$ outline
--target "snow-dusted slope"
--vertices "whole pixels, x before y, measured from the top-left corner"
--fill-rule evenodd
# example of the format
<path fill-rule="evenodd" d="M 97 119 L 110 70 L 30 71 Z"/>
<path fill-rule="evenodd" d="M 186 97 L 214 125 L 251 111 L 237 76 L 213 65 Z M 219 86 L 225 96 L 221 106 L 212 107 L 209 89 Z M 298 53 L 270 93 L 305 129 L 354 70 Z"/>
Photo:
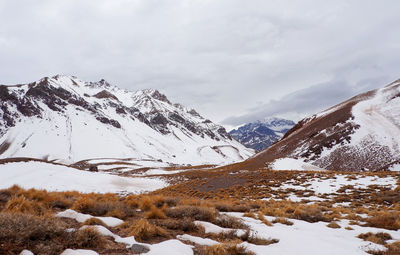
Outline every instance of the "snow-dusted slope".
<path fill-rule="evenodd" d="M 389 169 L 400 161 L 400 79 L 385 87 L 359 95 L 320 113 L 304 119 L 288 132 L 281 141 L 250 159 L 248 163 L 252 163 L 261 166 L 280 158 L 294 158 L 325 169 L 340 170 L 376 170 Z"/>
<path fill-rule="evenodd" d="M 229 132 L 230 135 L 243 144 L 249 148 L 252 148 L 260 151 L 270 146 L 274 143 L 281 139 L 287 131 L 291 129 L 295 124 L 293 121 L 273 117 L 275 118 L 268 118 L 261 121 L 258 121 L 246 124 L 240 127 Z"/>
<path fill-rule="evenodd" d="M 195 110 L 186 108 L 178 104 L 173 104 L 163 95 L 156 90 L 145 90 L 134 92 L 123 90 L 113 86 L 102 80 L 98 82 L 85 82 L 74 77 L 64 76 L 57 76 L 50 78 L 45 78 L 30 84 L 10 86 L 0 86 L 0 158 L 29 157 L 72 162 L 93 158 L 126 158 L 149 159 L 181 164 L 217 164 L 233 162 L 248 158 L 253 152 L 231 138 L 224 128 L 200 116 Z"/>

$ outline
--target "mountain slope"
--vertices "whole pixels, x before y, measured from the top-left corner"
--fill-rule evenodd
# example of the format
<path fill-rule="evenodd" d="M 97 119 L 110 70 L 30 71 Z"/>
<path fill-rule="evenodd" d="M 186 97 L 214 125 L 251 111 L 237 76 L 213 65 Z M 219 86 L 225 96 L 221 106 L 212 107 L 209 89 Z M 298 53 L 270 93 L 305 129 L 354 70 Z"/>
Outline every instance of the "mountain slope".
<path fill-rule="evenodd" d="M 255 167 L 260 167 L 270 163 L 279 158 L 292 158 L 315 165 L 321 168 L 332 170 L 379 170 L 388 168 L 400 161 L 400 79 L 383 88 L 363 93 L 318 114 L 302 120 L 285 135 L 282 140 L 248 160 L 245 164 Z"/>
<path fill-rule="evenodd" d="M 246 124 L 240 127 L 229 132 L 232 137 L 239 141 L 247 147 L 260 151 L 265 149 L 282 138 L 285 133 L 292 128 L 296 124 L 292 121 L 278 118 L 267 118 L 267 119 Z"/>
<path fill-rule="evenodd" d="M 71 162 L 93 158 L 131 158 L 148 159 L 181 164 L 216 164 L 233 162 L 248 158 L 253 152 L 231 138 L 222 126 L 217 125 L 199 115 L 195 110 L 186 108 L 178 104 L 172 104 L 166 97 L 156 90 L 151 89 L 132 92 L 123 90 L 113 86 L 102 80 L 98 82 L 85 82 L 74 77 L 64 76 L 56 76 L 51 78 L 44 78 L 34 83 L 11 86 L 0 86 L 0 157 L 30 157 Z"/>

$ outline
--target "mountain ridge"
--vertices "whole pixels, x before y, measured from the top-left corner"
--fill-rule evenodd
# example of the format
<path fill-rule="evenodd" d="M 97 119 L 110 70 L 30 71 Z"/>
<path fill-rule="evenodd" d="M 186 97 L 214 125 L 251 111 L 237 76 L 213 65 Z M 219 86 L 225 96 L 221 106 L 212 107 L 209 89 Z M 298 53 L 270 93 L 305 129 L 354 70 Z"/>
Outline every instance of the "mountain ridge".
<path fill-rule="evenodd" d="M 279 142 L 250 158 L 245 164 L 255 167 L 266 167 L 277 159 L 288 158 L 296 159 L 316 166 L 323 169 L 348 171 L 369 170 L 373 171 L 390 169 L 399 163 L 400 155 L 400 80 L 396 80 L 388 85 L 379 89 L 368 91 L 353 97 L 326 110 L 299 121 Z"/>
<path fill-rule="evenodd" d="M 252 155 L 253 152 L 231 138 L 224 128 L 203 117 L 194 110 L 178 104 L 172 104 L 167 97 L 155 89 L 140 90 L 133 92 L 118 88 L 102 79 L 98 82 L 86 82 L 73 76 L 56 75 L 52 77 L 46 77 L 28 84 L 8 85 L 0 85 L 0 113 L 2 117 L 0 124 L 0 158 L 23 156 L 64 160 L 71 162 L 89 158 L 102 157 L 127 157 L 159 159 L 179 163 L 201 164 L 206 163 L 227 163 L 242 160 Z M 47 145 L 39 145 L 45 141 Z"/>
<path fill-rule="evenodd" d="M 246 124 L 236 129 L 230 130 L 229 134 L 247 147 L 260 151 L 270 146 L 282 138 L 286 132 L 292 128 L 295 124 L 293 121 L 280 118 L 273 117 L 271 118 L 267 118 Z"/>

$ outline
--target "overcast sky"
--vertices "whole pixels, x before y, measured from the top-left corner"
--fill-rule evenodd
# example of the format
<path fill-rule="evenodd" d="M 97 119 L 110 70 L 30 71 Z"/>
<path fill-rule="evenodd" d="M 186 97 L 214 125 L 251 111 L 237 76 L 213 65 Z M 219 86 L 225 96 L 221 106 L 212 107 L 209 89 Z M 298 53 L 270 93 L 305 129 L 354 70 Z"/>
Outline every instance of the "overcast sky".
<path fill-rule="evenodd" d="M 26 83 L 57 74 L 75 75 L 84 80 L 95 81 L 104 78 L 114 85 L 133 90 L 148 88 L 155 88 L 166 94 L 171 100 L 196 109 L 203 115 L 228 127 L 274 115 L 297 119 L 303 116 L 317 112 L 364 91 L 380 87 L 400 77 L 400 1 L 396 0 L 335 0 L 329 1 L 313 0 L 291 1 L 250 0 L 76 0 L 0 0 L 0 84 Z"/>

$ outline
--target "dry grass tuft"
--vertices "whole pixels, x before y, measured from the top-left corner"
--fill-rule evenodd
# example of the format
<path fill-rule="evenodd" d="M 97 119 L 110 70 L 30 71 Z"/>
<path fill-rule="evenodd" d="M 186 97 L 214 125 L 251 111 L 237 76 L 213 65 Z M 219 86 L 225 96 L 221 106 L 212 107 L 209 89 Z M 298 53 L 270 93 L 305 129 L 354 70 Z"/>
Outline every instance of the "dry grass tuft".
<path fill-rule="evenodd" d="M 219 244 L 217 245 L 209 246 L 204 249 L 200 254 L 203 255 L 254 255 L 256 254 L 250 251 L 249 251 L 244 247 L 240 245 L 234 244 Z"/>
<path fill-rule="evenodd" d="M 154 207 L 154 203 L 155 201 L 151 198 L 147 196 L 145 196 L 141 198 L 139 204 L 139 208 L 144 211 L 148 211 L 152 208 Z"/>
<path fill-rule="evenodd" d="M 246 212 L 250 211 L 251 207 L 247 204 L 243 202 L 241 203 L 236 203 L 232 201 L 218 201 L 220 202 L 215 202 L 215 204 L 214 205 L 217 210 L 221 212 Z"/>
<path fill-rule="evenodd" d="M 95 249 L 102 248 L 108 242 L 107 239 L 92 228 L 87 228 L 83 230 L 69 232 L 65 231 L 68 226 L 60 219 L 55 217 L 43 216 L 37 216 L 28 214 L 0 213 L 0 224 L 1 228 L 0 235 L 0 254 L 18 254 L 24 249 L 30 250 L 36 254 L 59 254 L 67 248 L 84 248 Z"/>
<path fill-rule="evenodd" d="M 167 230 L 161 227 L 154 225 L 150 223 L 145 219 L 141 219 L 141 220 L 134 222 L 131 226 L 124 230 L 129 235 L 133 235 L 137 241 L 146 241 L 156 237 L 167 237 L 169 236 Z"/>
<path fill-rule="evenodd" d="M 242 215 L 245 217 L 247 217 L 257 219 L 256 215 L 252 212 L 247 212 Z"/>
<path fill-rule="evenodd" d="M 278 239 L 267 239 L 259 237 L 258 237 L 249 230 L 244 233 L 244 234 L 240 236 L 240 239 L 243 241 L 257 245 L 268 245 L 276 243 L 280 242 L 279 241 Z"/>
<path fill-rule="evenodd" d="M 81 224 L 84 225 L 100 225 L 106 227 L 108 226 L 101 220 L 97 218 L 93 217 L 91 218 L 90 218 L 86 220 Z"/>
<path fill-rule="evenodd" d="M 392 239 L 391 235 L 387 233 L 381 232 L 376 233 L 368 232 L 369 233 L 359 234 L 357 237 L 364 240 L 364 241 L 368 241 L 379 244 L 383 245 L 387 243 L 385 242 Z"/>
<path fill-rule="evenodd" d="M 400 254 L 400 241 L 397 241 L 389 245 L 387 245 L 388 250 L 386 251 L 385 255 L 396 255 Z"/>
<path fill-rule="evenodd" d="M 154 206 L 151 206 L 149 211 L 145 214 L 145 217 L 148 219 L 163 219 L 167 218 L 167 217 L 164 212 L 165 208 L 166 210 L 166 205 L 162 208 L 160 209 L 153 205 Z"/>
<path fill-rule="evenodd" d="M 328 221 L 328 220 L 323 214 L 320 208 L 316 205 L 312 205 L 308 206 L 309 205 L 303 205 L 305 206 L 301 206 L 297 207 L 293 213 L 294 218 L 297 219 L 302 220 L 313 223 L 313 222 L 324 221 Z"/>
<path fill-rule="evenodd" d="M 8 201 L 5 205 L 3 212 L 16 213 L 25 213 L 35 215 L 43 215 L 45 214 L 47 210 L 39 203 L 35 203 L 26 199 L 25 197 L 21 196 L 15 196 L 8 200 Z"/>
<path fill-rule="evenodd" d="M 197 232 L 201 231 L 201 230 L 198 225 L 197 225 L 191 220 L 187 218 L 176 220 L 178 219 L 173 219 L 167 218 L 169 219 L 161 220 L 155 220 L 153 223 L 158 226 L 164 228 L 172 230 L 180 230 L 186 232 Z"/>
<path fill-rule="evenodd" d="M 391 230 L 396 230 L 400 229 L 400 220 L 399 216 L 400 214 L 397 212 L 378 212 L 373 216 L 367 219 L 367 225 L 371 227 L 382 228 L 388 229 Z"/>
<path fill-rule="evenodd" d="M 85 248 L 104 248 L 107 242 L 108 242 L 107 239 L 94 228 L 92 227 L 88 227 L 81 230 L 79 230 L 74 233 L 73 234 L 73 238 L 71 238 L 68 246 L 70 247 Z"/>
<path fill-rule="evenodd" d="M 204 207 L 198 206 L 190 206 L 184 205 L 166 209 L 165 212 L 168 217 L 175 218 L 192 218 L 196 220 L 207 221 L 211 222 L 215 220 L 217 213 L 215 209 L 213 208 Z"/>
<path fill-rule="evenodd" d="M 279 218 L 276 218 L 271 222 L 275 224 L 276 223 L 284 224 L 290 226 L 294 224 L 294 223 L 285 218 L 281 217 L 277 217 Z"/>
<path fill-rule="evenodd" d="M 268 226 L 272 226 L 273 224 L 265 218 L 265 216 L 260 212 L 258 212 L 257 216 L 259 220 L 263 222 L 264 224 Z"/>
<path fill-rule="evenodd" d="M 341 228 L 341 226 L 335 222 L 329 222 L 331 223 L 327 224 L 327 227 L 335 229 Z"/>
<path fill-rule="evenodd" d="M 119 199 L 116 195 L 112 194 L 106 194 L 102 196 L 94 194 L 87 194 L 89 195 L 82 196 L 73 203 L 72 209 L 80 212 L 89 214 L 95 216 L 108 216 L 117 217 L 123 219 L 130 217 L 134 215 L 134 209 L 128 206 L 121 201 Z"/>
<path fill-rule="evenodd" d="M 220 226 L 225 228 L 242 229 L 248 229 L 248 226 L 242 222 L 243 221 L 239 219 L 228 215 L 220 215 L 219 217 L 215 218 L 215 220 L 211 223 L 213 223 Z"/>

